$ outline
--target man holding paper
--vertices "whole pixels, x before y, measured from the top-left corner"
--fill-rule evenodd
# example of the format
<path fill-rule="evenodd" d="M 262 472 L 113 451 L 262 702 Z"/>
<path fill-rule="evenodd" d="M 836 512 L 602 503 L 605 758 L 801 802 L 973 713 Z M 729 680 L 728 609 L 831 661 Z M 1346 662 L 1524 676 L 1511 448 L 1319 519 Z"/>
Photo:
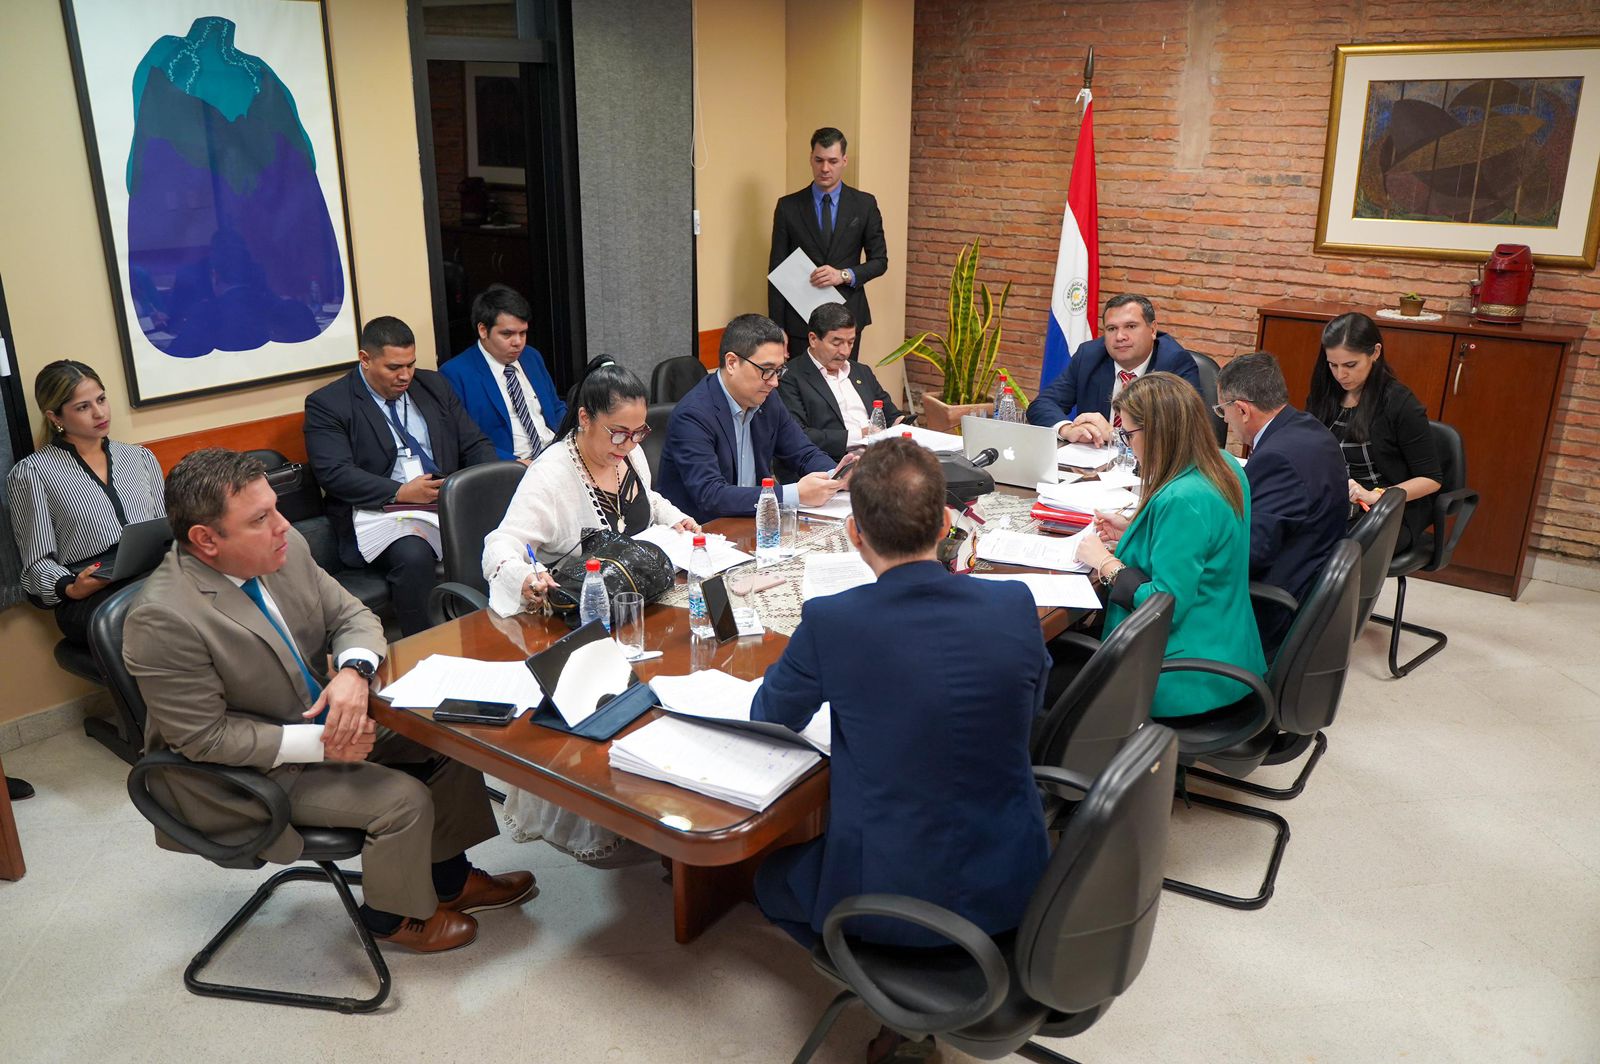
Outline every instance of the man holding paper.
<path fill-rule="evenodd" d="M 842 183 L 842 175 L 848 163 L 846 138 L 840 130 L 826 126 L 812 133 L 809 159 L 814 181 L 807 187 L 778 199 L 775 211 L 768 272 L 777 269 L 798 247 L 816 266 L 808 279 L 815 289 L 834 288 L 856 321 L 857 333 L 850 358 L 858 358 L 861 334 L 872 321 L 865 285 L 887 271 L 887 250 L 881 214 L 874 196 Z M 769 283 L 769 317 L 781 324 L 789 339 L 788 354 L 798 358 L 807 350 L 807 314 L 797 312 L 774 285 Z"/>
<path fill-rule="evenodd" d="M 824 703 L 831 703 L 832 729 L 829 823 L 824 837 L 774 853 L 757 872 L 756 898 L 768 917 L 804 944 L 813 941 L 830 909 L 843 898 L 861 893 L 904 893 L 947 907 L 994 934 L 1016 927 L 1048 858 L 1045 830 L 1029 759 L 1030 725 L 1041 707 L 1049 663 L 1032 597 L 1021 583 L 980 581 L 950 574 L 935 556 L 949 525 L 944 478 L 936 456 L 910 441 L 892 439 L 868 448 L 853 473 L 853 512 L 846 534 L 876 575 L 876 582 L 808 601 L 782 658 L 768 670 L 751 708 L 751 718 L 803 729 Z M 912 925 L 886 919 L 864 920 L 852 933 L 886 944 L 925 946 L 945 944 Z"/>

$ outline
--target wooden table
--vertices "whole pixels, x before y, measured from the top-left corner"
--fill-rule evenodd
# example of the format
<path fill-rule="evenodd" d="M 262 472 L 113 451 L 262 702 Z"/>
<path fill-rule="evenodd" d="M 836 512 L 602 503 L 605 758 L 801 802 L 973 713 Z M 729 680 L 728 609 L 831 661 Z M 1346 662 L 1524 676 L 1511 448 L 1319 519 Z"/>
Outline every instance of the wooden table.
<path fill-rule="evenodd" d="M 25 873 L 25 865 L 7 788 L 3 765 L 0 765 L 0 879 L 19 880 Z"/>
<path fill-rule="evenodd" d="M 823 830 L 828 792 L 826 761 L 765 810 L 756 812 L 662 782 L 610 769 L 609 742 L 595 742 L 542 727 L 524 718 L 502 727 L 447 724 L 433 721 L 430 710 L 395 709 L 376 697 L 371 700 L 372 717 L 380 724 L 444 754 L 548 800 L 663 855 L 671 867 L 676 941 L 688 943 L 734 903 L 748 898 L 755 868 L 769 851 L 816 837 Z M 560 620 L 527 615 L 506 619 L 481 611 L 396 642 L 378 674 L 383 684 L 391 683 L 432 653 L 502 661 L 524 659 L 569 632 Z M 690 672 L 688 610 L 657 605 L 646 608 L 646 649 L 663 651 L 663 656 L 635 666 L 642 679 Z M 761 638 L 745 637 L 720 645 L 710 666 L 742 678 L 758 677 L 780 657 L 788 638 L 768 631 Z M 747 550 L 753 544 L 753 519 L 725 519 L 709 526 Z M 1056 635 L 1074 618 L 1070 610 L 1040 610 L 1046 638 Z M 653 709 L 621 734 L 627 734 L 662 715 Z"/>

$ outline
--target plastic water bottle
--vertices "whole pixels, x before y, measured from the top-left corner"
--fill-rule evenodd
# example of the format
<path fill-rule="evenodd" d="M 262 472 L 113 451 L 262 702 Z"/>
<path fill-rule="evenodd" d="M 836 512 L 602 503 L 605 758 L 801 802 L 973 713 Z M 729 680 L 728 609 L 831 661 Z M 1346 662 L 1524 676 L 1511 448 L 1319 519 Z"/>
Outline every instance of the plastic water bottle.
<path fill-rule="evenodd" d="M 1000 407 L 1005 389 L 1010 385 L 1008 372 L 1000 369 L 994 395 L 993 418 L 1000 419 Z"/>
<path fill-rule="evenodd" d="M 996 419 L 1005 422 L 1020 423 L 1024 420 L 1010 384 L 1006 384 L 1003 388 L 1000 400 L 995 415 Z"/>
<path fill-rule="evenodd" d="M 597 619 L 601 620 L 608 634 L 611 628 L 611 617 L 610 596 L 601 572 L 601 560 L 592 557 L 585 563 L 586 575 L 580 592 L 579 615 L 581 624 L 586 624 Z"/>
<path fill-rule="evenodd" d="M 886 421 L 882 400 L 874 400 L 872 409 L 869 419 L 869 424 L 875 432 L 882 432 L 886 427 Z"/>
<path fill-rule="evenodd" d="M 693 545 L 688 567 L 688 585 L 691 636 L 708 637 L 715 635 L 707 610 L 703 590 L 704 581 L 711 573 L 705 534 L 698 534 L 693 537 Z"/>
<path fill-rule="evenodd" d="M 761 492 L 756 507 L 756 558 L 759 566 L 777 564 L 781 559 L 781 515 L 773 478 L 763 478 Z"/>

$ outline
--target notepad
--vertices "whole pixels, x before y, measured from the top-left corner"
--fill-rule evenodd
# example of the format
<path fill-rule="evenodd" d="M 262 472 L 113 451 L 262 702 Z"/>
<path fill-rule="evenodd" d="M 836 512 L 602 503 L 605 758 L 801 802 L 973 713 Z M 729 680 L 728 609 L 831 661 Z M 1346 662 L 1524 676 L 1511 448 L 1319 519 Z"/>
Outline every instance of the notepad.
<path fill-rule="evenodd" d="M 756 811 L 764 810 L 822 760 L 814 750 L 716 726 L 666 715 L 612 742 L 609 757 L 611 768 L 666 782 Z"/>

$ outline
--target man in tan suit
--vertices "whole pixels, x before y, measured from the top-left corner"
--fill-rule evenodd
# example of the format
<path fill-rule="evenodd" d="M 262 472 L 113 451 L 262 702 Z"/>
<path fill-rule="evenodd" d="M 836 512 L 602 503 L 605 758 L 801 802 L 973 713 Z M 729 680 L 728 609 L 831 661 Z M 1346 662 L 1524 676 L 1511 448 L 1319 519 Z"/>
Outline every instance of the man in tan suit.
<path fill-rule="evenodd" d="M 477 923 L 468 913 L 517 904 L 536 892 L 528 871 L 492 876 L 470 865 L 463 850 L 498 833 L 481 774 L 376 726 L 367 713 L 370 678 L 387 648 L 379 621 L 314 562 L 304 540 L 276 510 L 276 497 L 258 460 L 214 447 L 192 453 L 179 462 L 166 481 L 166 505 L 177 542 L 145 584 L 125 623 L 124 658 L 147 703 L 146 750 L 171 749 L 194 761 L 259 768 L 289 796 L 292 824 L 364 829 L 362 918 L 379 939 L 427 953 L 455 948 L 473 941 Z M 214 837 L 241 841 L 260 826 L 260 808 L 187 773 L 167 773 L 158 796 L 181 817 Z M 258 855 L 283 864 L 298 859 L 303 841 L 292 826 Z"/>

